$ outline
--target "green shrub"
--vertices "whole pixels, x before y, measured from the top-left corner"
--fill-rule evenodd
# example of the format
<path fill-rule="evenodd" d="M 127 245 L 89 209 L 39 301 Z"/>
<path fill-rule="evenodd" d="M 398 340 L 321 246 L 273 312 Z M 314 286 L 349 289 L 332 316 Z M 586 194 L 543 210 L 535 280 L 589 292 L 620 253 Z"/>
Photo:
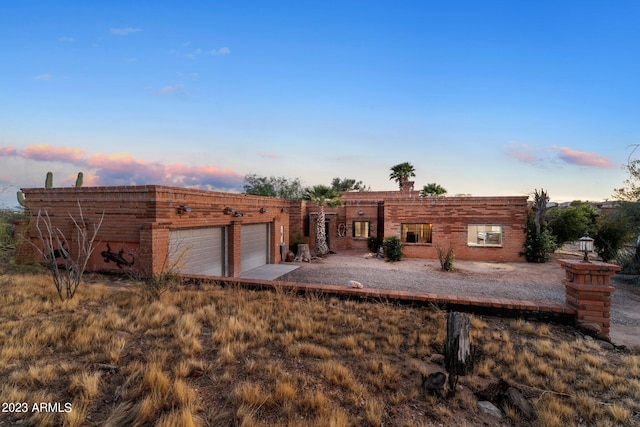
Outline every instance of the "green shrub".
<path fill-rule="evenodd" d="M 623 248 L 616 254 L 615 263 L 621 267 L 620 273 L 625 274 L 632 275 L 636 275 L 640 274 L 640 252 L 638 247 L 634 248 L 629 247 Z"/>
<path fill-rule="evenodd" d="M 385 248 L 385 253 L 389 261 L 395 262 L 400 260 L 404 255 L 402 249 L 403 243 L 397 236 L 386 237 L 383 244 Z"/>
<path fill-rule="evenodd" d="M 630 235 L 629 228 L 625 222 L 605 219 L 602 219 L 598 224 L 596 232 L 594 236 L 594 247 L 597 254 L 601 257 L 604 262 L 615 259 L 619 251 L 629 239 Z"/>

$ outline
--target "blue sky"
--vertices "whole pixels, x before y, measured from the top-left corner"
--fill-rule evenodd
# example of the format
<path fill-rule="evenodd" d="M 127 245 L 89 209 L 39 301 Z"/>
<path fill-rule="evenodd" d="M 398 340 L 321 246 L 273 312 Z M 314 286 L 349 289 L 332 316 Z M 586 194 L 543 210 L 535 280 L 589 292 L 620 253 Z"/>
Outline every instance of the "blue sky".
<path fill-rule="evenodd" d="M 53 171 L 55 185 L 72 186 L 78 171 L 84 171 L 86 185 L 164 184 L 239 191 L 245 174 L 299 177 L 306 185 L 329 183 L 334 176 L 357 178 L 379 191 L 397 188 L 388 178 L 390 166 L 407 160 L 416 167 L 416 188 L 435 181 L 454 194 L 491 195 L 522 195 L 544 187 L 554 200 L 606 199 L 623 183 L 630 144 L 640 144 L 640 56 L 640 3 L 634 1 L 446 2 L 419 1 L 223 2 L 41 1 L 4 3 L 0 17 L 0 164 L 1 205 L 14 207 L 17 188 L 43 185 L 46 171 Z"/>

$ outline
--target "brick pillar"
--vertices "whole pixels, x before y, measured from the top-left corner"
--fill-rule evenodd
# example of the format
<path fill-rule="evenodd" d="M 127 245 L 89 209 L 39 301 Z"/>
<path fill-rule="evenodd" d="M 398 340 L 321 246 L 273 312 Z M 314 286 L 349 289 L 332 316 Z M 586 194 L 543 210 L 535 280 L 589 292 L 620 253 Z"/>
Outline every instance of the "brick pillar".
<path fill-rule="evenodd" d="M 241 273 L 241 229 L 242 223 L 238 221 L 232 221 L 229 227 L 228 238 L 228 257 L 229 277 L 240 277 Z"/>
<path fill-rule="evenodd" d="M 163 273 L 163 269 L 167 264 L 167 259 L 169 247 L 169 239 L 170 233 L 169 229 L 156 223 L 147 223 L 142 226 L 140 232 L 140 252 L 138 256 L 138 263 L 134 267 L 142 277 L 150 277 L 155 274 L 159 274 Z"/>
<path fill-rule="evenodd" d="M 610 317 L 611 295 L 616 289 L 610 285 L 610 277 L 621 269 L 617 265 L 593 261 L 588 263 L 576 260 L 557 260 L 565 271 L 565 276 L 563 280 L 566 290 L 566 303 L 577 311 L 576 325 L 597 324 L 602 330 L 602 334 L 608 338 L 610 330 Z"/>

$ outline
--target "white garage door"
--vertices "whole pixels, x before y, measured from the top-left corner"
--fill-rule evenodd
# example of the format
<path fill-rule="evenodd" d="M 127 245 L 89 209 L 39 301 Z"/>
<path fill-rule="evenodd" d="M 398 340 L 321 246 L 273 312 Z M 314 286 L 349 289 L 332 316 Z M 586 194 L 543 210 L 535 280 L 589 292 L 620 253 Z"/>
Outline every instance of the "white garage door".
<path fill-rule="evenodd" d="M 210 227 L 208 228 L 200 228 L 171 230 L 170 234 L 169 253 L 169 259 L 172 265 L 176 264 L 177 269 L 185 274 L 191 274 L 225 276 L 225 235 L 223 227 Z"/>
<path fill-rule="evenodd" d="M 243 225 L 241 231 L 241 272 L 245 272 L 254 268 L 267 264 L 269 254 L 268 250 L 269 246 L 269 224 L 266 223 L 262 224 L 255 224 Z"/>

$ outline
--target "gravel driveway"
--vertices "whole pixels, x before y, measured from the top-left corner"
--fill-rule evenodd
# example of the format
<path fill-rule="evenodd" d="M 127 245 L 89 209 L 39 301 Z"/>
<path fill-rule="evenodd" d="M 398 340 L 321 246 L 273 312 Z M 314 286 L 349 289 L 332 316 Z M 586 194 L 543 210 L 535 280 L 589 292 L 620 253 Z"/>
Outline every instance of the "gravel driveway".
<path fill-rule="evenodd" d="M 456 261 L 454 272 L 441 272 L 438 260 L 406 259 L 396 263 L 391 263 L 373 258 L 366 258 L 362 252 L 349 251 L 309 263 L 296 263 L 301 267 L 283 276 L 280 280 L 309 283 L 340 285 L 348 286 L 349 280 L 356 280 L 366 287 L 395 290 L 404 290 L 489 297 L 508 298 L 538 301 L 565 302 L 565 289 L 561 282 L 564 272 L 556 262 L 541 264 L 517 263 L 496 263 L 465 261 Z M 611 334 L 613 342 L 640 346 L 640 338 L 638 334 L 640 326 L 640 288 L 622 283 L 614 279 L 613 284 L 617 291 L 612 295 Z"/>

